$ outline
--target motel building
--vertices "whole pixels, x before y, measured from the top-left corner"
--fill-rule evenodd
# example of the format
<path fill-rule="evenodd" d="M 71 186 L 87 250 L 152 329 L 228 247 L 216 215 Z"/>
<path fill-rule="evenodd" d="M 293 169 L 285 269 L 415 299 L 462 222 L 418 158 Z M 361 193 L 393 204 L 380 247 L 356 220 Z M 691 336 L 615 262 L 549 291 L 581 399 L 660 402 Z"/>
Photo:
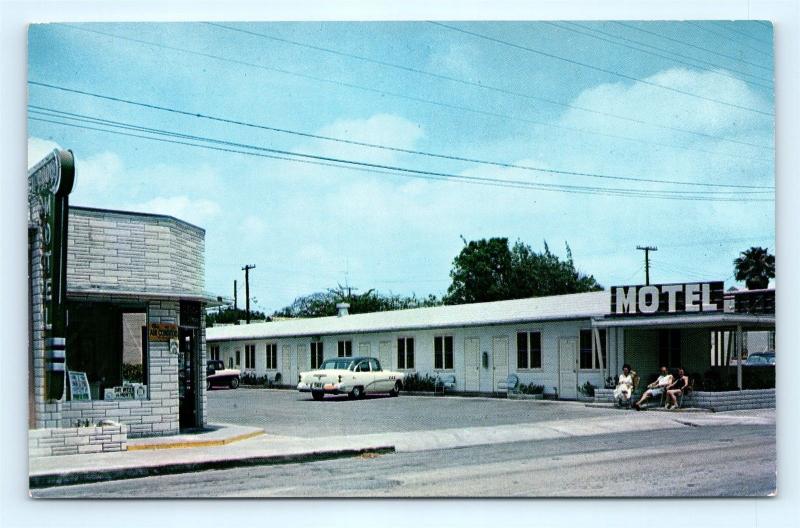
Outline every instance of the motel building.
<path fill-rule="evenodd" d="M 74 159 L 71 151 L 55 150 L 29 171 L 29 305 L 31 312 L 29 331 L 29 455 L 40 456 L 126 450 L 128 437 L 174 435 L 183 430 L 202 428 L 206 423 L 205 360 L 205 306 L 218 304 L 218 299 L 204 292 L 204 229 L 169 216 L 70 206 L 68 198 L 74 182 Z"/>
<path fill-rule="evenodd" d="M 736 361 L 746 353 L 744 343 L 749 334 L 753 343 L 772 341 L 759 338 L 774 335 L 774 290 L 751 292 L 724 292 L 722 282 L 680 284 L 624 286 L 605 291 L 503 301 L 349 315 L 343 302 L 337 316 L 211 327 L 207 330 L 210 358 L 223 360 L 228 367 L 290 387 L 297 384 L 299 373 L 316 367 L 327 357 L 367 356 L 378 358 L 383 368 L 439 377 L 455 377 L 455 386 L 447 392 L 486 394 L 505 392 L 500 385 L 510 373 L 518 376 L 520 383 L 543 385 L 545 398 L 577 399 L 587 381 L 602 392 L 607 377 L 616 377 L 627 362 L 640 374 L 643 385 L 663 364 L 673 369 L 682 366 L 693 378 L 718 367 L 739 373 L 735 382 L 742 388 L 742 361 Z M 774 403 L 774 389 L 769 396 Z"/>

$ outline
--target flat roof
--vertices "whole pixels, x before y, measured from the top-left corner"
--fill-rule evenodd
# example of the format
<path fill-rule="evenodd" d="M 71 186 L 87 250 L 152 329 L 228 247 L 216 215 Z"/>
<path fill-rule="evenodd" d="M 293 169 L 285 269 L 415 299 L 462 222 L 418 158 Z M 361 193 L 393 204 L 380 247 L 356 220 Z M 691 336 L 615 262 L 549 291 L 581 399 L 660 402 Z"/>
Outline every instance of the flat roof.
<path fill-rule="evenodd" d="M 224 341 L 351 334 L 381 332 L 398 332 L 414 330 L 461 327 L 583 319 L 603 316 L 609 312 L 610 291 L 593 292 L 490 302 L 420 308 L 370 313 L 252 323 L 248 325 L 217 326 L 208 328 L 206 334 L 207 341 Z"/>
<path fill-rule="evenodd" d="M 196 229 L 205 233 L 205 229 L 196 225 L 173 216 L 164 214 L 133 211 L 100 208 L 74 205 L 70 204 L 69 211 L 101 213 L 105 214 L 108 213 L 125 216 L 141 217 L 166 220 L 186 225 L 187 226 Z"/>
<path fill-rule="evenodd" d="M 95 298 L 96 300 L 115 299 L 137 299 L 160 300 L 178 300 L 202 302 L 210 306 L 219 306 L 227 304 L 217 296 L 207 293 L 198 294 L 175 292 L 170 291 L 122 290 L 103 288 L 68 288 L 67 293 L 67 298 L 77 296 Z"/>

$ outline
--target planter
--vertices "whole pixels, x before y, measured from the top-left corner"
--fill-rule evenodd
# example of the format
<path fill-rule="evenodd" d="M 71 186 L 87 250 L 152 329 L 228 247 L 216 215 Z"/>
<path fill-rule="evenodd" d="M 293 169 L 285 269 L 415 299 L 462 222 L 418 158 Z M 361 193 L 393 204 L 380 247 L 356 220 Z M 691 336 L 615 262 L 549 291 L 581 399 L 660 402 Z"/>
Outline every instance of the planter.
<path fill-rule="evenodd" d="M 530 400 L 544 400 L 543 394 L 529 394 L 513 393 L 509 393 L 508 396 L 509 399 Z"/>

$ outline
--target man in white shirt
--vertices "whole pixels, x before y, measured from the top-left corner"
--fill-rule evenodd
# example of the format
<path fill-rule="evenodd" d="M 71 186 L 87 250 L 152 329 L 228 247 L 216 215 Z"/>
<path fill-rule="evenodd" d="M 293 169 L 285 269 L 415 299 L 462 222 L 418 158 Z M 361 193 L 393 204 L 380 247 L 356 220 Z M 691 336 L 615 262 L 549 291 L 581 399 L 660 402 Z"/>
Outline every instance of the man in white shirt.
<path fill-rule="evenodd" d="M 667 366 L 662 366 L 660 369 L 660 374 L 657 380 L 647 386 L 647 390 L 643 393 L 639 401 L 632 405 L 636 410 L 641 410 L 641 404 L 650 398 L 660 397 L 665 391 L 668 386 L 672 384 L 673 380 L 673 376 L 668 371 Z"/>

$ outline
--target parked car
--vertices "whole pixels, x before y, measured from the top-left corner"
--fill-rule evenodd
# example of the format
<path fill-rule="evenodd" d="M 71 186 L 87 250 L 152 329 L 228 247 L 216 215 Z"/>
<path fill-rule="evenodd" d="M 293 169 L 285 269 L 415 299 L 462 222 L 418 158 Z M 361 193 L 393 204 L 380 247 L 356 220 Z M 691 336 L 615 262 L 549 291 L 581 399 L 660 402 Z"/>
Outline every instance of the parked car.
<path fill-rule="evenodd" d="M 297 389 L 301 392 L 310 392 L 315 400 L 322 400 L 325 394 L 346 394 L 351 398 L 360 398 L 369 393 L 387 393 L 392 396 L 397 396 L 403 385 L 404 373 L 384 370 L 377 358 L 359 357 L 344 357 L 325 359 L 318 369 L 301 373 Z"/>
<path fill-rule="evenodd" d="M 763 352 L 753 353 L 749 354 L 743 365 L 746 366 L 775 366 L 775 355 L 774 351 L 770 352 Z"/>
<path fill-rule="evenodd" d="M 238 388 L 240 381 L 240 370 L 236 369 L 229 369 L 225 368 L 224 362 L 220 360 L 207 360 L 206 379 L 206 387 L 208 391 L 214 386 L 225 386 L 234 389 Z"/>

